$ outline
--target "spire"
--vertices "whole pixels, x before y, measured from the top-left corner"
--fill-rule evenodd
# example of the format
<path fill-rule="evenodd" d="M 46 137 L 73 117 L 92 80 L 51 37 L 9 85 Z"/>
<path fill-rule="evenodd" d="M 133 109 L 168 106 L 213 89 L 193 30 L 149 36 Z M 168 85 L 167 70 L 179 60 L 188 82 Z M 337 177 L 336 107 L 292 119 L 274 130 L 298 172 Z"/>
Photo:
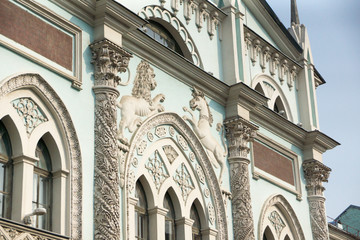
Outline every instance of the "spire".
<path fill-rule="evenodd" d="M 291 25 L 294 24 L 300 24 L 298 13 L 296 0 L 291 0 Z"/>

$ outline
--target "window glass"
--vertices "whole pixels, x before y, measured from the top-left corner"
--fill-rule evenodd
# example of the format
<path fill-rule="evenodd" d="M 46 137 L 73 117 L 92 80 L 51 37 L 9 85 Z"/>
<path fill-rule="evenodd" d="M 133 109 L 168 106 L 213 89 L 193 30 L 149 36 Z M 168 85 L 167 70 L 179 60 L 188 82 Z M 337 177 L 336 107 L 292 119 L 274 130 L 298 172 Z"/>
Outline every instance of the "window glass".
<path fill-rule="evenodd" d="M 10 218 L 11 200 L 12 175 L 12 166 L 10 158 L 11 154 L 11 148 L 9 136 L 5 127 L 0 120 L 0 217 Z"/>
<path fill-rule="evenodd" d="M 196 208 L 194 204 L 193 204 L 191 208 L 190 217 L 194 222 L 193 224 L 192 231 L 193 240 L 201 240 L 201 234 L 200 230 L 201 228 L 199 215 Z"/>
<path fill-rule="evenodd" d="M 175 238 L 176 233 L 175 232 L 175 213 L 173 205 L 170 197 L 168 193 L 166 193 L 164 200 L 164 208 L 168 210 L 168 211 L 165 217 L 165 240 L 174 240 Z"/>
<path fill-rule="evenodd" d="M 51 230 L 51 222 L 50 224 L 51 216 L 51 187 L 52 183 L 51 166 L 51 161 L 49 152 L 42 138 L 38 143 L 35 154 L 39 159 L 34 168 L 33 185 L 33 205 L 32 203 L 33 210 L 38 208 L 42 208 L 46 209 L 46 214 L 39 216 L 34 216 L 33 226 L 42 229 Z"/>
<path fill-rule="evenodd" d="M 136 182 L 136 188 L 135 197 L 139 199 L 138 200 L 137 204 L 135 207 L 135 235 L 136 239 L 147 239 L 148 233 L 148 229 L 147 204 L 146 196 L 142 186 L 140 182 Z"/>

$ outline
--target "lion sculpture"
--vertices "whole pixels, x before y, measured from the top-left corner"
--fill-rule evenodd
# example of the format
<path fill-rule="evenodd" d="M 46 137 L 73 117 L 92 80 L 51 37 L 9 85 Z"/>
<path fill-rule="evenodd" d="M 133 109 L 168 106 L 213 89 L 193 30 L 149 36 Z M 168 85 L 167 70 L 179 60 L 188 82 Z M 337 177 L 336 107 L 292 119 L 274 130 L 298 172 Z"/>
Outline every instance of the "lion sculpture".
<path fill-rule="evenodd" d="M 151 99 L 151 91 L 154 90 L 157 85 L 153 68 L 147 62 L 142 60 L 138 66 L 136 70 L 136 75 L 134 81 L 134 85 L 132 91 L 132 96 L 127 95 L 122 97 L 120 101 L 117 105 L 121 110 L 121 118 L 117 135 L 117 138 L 122 142 L 126 144 L 129 142 L 124 136 L 124 131 L 127 127 L 130 133 L 134 132 L 138 126 L 140 126 L 142 122 L 141 117 L 148 117 L 160 112 L 164 111 L 164 107 L 160 103 L 165 100 L 165 96 L 162 94 L 155 95 L 157 96 Z"/>

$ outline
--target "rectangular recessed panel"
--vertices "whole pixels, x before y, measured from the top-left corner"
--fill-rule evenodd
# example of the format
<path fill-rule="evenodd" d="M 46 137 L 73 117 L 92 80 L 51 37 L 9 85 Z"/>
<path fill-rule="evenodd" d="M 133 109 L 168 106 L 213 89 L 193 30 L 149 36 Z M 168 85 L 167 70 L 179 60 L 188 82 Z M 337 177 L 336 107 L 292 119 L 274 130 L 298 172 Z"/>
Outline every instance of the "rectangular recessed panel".
<path fill-rule="evenodd" d="M 32 14 L 25 10 L 6 0 L 0 0 L 0 34 L 1 34 L 28 48 L 41 55 L 53 61 L 67 69 L 72 71 L 72 63 L 73 51 L 72 42 L 73 38 L 65 33 Z"/>
<path fill-rule="evenodd" d="M 253 143 L 254 163 L 256 167 L 282 180 L 292 185 L 294 184 L 293 161 L 281 154 L 275 150 L 255 140 Z"/>

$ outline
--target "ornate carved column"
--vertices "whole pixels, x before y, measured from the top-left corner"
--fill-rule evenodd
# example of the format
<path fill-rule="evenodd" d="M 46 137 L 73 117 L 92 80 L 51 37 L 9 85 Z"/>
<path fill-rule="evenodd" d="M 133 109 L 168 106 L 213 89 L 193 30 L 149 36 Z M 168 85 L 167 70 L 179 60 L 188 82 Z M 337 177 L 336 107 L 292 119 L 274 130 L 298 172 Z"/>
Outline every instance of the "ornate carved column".
<path fill-rule="evenodd" d="M 305 160 L 303 163 L 303 169 L 307 184 L 306 187 L 308 195 L 309 206 L 310 210 L 311 224 L 314 240 L 329 240 L 328 225 L 326 219 L 325 203 L 325 199 L 323 196 L 323 191 L 326 189 L 322 186 L 322 182 L 327 182 L 331 169 L 326 166 L 317 160 L 312 159 L 310 160 Z"/>
<path fill-rule="evenodd" d="M 116 101 L 119 96 L 119 91 L 115 88 L 119 85 L 125 85 L 117 74 L 126 71 L 131 55 L 115 44 L 105 39 L 89 45 L 92 50 L 93 58 L 92 62 L 95 68 L 95 80 L 93 90 L 95 94 L 95 154 L 94 187 L 94 239 L 108 239 L 115 240 L 120 239 L 120 207 L 119 190 L 120 186 L 119 177 L 119 166 L 118 162 L 119 152 L 119 145 L 116 137 L 117 131 L 117 118 Z"/>
<path fill-rule="evenodd" d="M 226 127 L 229 152 L 228 160 L 230 165 L 230 175 L 232 198 L 232 213 L 233 217 L 234 239 L 239 240 L 255 240 L 254 231 L 254 225 L 252 213 L 252 208 L 250 192 L 250 187 L 248 166 L 250 162 L 248 158 L 248 154 L 250 150 L 248 143 L 253 140 L 256 134 L 257 127 L 241 117 L 227 120 L 224 123 Z"/>

